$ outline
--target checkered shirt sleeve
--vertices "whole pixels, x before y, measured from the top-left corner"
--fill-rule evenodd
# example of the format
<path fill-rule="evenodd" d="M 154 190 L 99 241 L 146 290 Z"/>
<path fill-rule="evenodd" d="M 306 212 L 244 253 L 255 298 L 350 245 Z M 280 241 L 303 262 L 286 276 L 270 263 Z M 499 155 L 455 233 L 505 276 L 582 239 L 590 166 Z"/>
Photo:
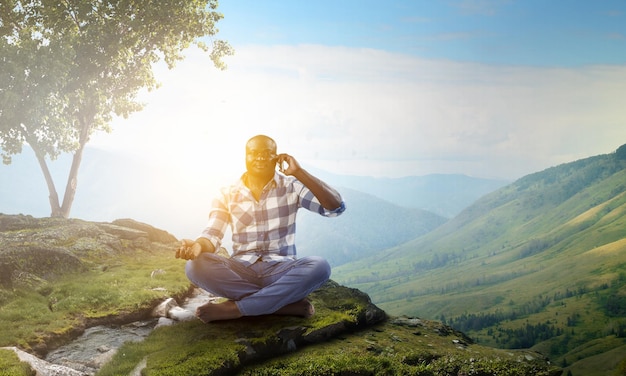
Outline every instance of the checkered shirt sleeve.
<path fill-rule="evenodd" d="M 283 257 L 295 257 L 296 253 L 295 241 L 296 215 L 298 209 L 302 208 L 329 217 L 340 215 L 345 209 L 345 204 L 334 210 L 325 210 L 309 189 L 296 179 L 292 177 L 287 177 L 281 174 L 276 174 L 269 190 L 264 191 L 259 201 L 255 200 L 248 189 L 241 180 L 231 187 L 222 189 L 220 197 L 214 201 L 209 216 L 209 223 L 200 236 L 210 240 L 217 249 L 220 245 L 228 226 L 232 226 L 233 256 L 240 257 L 247 255 L 254 255 L 258 257 L 270 258 L 274 256 Z"/>

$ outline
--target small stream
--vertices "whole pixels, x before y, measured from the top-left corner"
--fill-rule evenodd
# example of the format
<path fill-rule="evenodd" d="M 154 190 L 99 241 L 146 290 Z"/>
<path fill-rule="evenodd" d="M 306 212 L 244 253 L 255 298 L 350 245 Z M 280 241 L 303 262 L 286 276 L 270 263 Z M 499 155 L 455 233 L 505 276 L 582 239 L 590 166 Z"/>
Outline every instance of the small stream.
<path fill-rule="evenodd" d="M 111 359 L 119 347 L 128 341 L 136 342 L 141 341 L 147 337 L 157 325 L 171 325 L 173 320 L 164 318 L 155 318 L 150 320 L 135 322 L 120 326 L 98 326 L 87 329 L 82 335 L 71 342 L 49 353 L 45 358 L 47 362 L 71 368 L 81 372 L 86 375 L 94 375 L 105 363 Z M 178 307 L 173 308 L 170 312 L 176 319 L 183 320 L 194 319 L 194 313 L 197 307 L 215 298 L 201 289 L 195 289 L 193 293 Z"/>

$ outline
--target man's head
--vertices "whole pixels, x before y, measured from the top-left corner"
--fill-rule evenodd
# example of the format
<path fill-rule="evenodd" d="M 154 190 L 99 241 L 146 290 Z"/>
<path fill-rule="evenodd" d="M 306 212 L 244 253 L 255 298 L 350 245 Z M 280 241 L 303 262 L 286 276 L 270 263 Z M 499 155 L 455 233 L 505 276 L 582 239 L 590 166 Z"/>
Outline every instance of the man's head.
<path fill-rule="evenodd" d="M 277 147 L 275 141 L 270 137 L 263 135 L 258 135 L 249 139 L 246 145 L 246 169 L 248 173 L 257 177 L 266 178 L 271 178 L 274 174 L 277 158 Z"/>

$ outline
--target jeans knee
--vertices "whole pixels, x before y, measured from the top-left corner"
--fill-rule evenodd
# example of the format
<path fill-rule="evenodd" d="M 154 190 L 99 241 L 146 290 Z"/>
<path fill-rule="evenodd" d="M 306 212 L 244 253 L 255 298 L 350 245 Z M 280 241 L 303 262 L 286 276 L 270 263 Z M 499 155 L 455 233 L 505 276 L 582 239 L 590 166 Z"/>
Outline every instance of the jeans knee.
<path fill-rule="evenodd" d="M 194 283 L 195 283 L 195 278 L 197 266 L 195 265 L 198 263 L 194 263 L 194 260 L 188 260 L 185 265 L 185 273 L 188 279 Z"/>
<path fill-rule="evenodd" d="M 327 281 L 330 277 L 331 273 L 331 267 L 327 260 L 321 257 L 316 256 L 312 256 L 310 261 L 314 266 L 311 275 L 317 280 L 323 282 Z"/>

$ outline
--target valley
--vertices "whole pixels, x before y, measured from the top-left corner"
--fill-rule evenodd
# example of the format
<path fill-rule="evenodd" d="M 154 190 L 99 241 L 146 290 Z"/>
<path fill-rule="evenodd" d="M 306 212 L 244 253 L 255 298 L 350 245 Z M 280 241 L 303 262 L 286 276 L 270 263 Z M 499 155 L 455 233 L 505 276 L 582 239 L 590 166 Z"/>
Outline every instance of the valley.
<path fill-rule="evenodd" d="M 526 176 L 513 183 L 483 197 L 446 223 L 425 235 L 370 257 L 334 268 L 335 278 L 342 283 L 361 289 L 369 294 L 374 302 L 391 314 L 404 313 L 442 321 L 467 333 L 480 343 L 501 348 L 533 348 L 546 354 L 557 364 L 576 374 L 600 375 L 616 368 L 626 356 L 626 291 L 624 267 L 626 258 L 626 162 L 614 153 L 568 163 Z M 580 373 L 595 368 L 592 373 Z"/>

